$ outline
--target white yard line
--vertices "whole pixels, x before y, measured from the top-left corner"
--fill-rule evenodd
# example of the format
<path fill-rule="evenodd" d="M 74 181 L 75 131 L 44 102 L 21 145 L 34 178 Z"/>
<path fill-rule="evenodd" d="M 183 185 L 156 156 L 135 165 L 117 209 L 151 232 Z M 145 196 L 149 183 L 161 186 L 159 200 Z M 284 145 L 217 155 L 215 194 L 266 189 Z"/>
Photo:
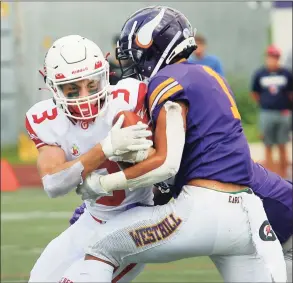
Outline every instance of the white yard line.
<path fill-rule="evenodd" d="M 16 245 L 1 245 L 1 252 L 5 252 L 10 253 L 21 255 L 26 254 L 24 255 L 31 254 L 36 254 L 40 255 L 43 250 L 43 248 L 37 248 L 23 249 L 23 247 Z"/>
<path fill-rule="evenodd" d="M 2 212 L 1 215 L 1 221 L 13 221 L 26 220 L 28 221 L 34 219 L 68 219 L 72 216 L 73 212 L 62 211 L 58 212 L 49 212 L 37 211 L 34 211 L 30 212 L 10 212 L 12 213 L 6 212 Z"/>
<path fill-rule="evenodd" d="M 2 283 L 27 283 L 27 281 L 19 280 L 12 280 L 14 281 L 6 280 L 2 280 Z"/>
<path fill-rule="evenodd" d="M 9 250 L 7 251 L 11 250 L 15 250 L 19 249 L 19 246 L 17 245 L 1 245 L 1 251 L 5 250 L 5 251 Z"/>

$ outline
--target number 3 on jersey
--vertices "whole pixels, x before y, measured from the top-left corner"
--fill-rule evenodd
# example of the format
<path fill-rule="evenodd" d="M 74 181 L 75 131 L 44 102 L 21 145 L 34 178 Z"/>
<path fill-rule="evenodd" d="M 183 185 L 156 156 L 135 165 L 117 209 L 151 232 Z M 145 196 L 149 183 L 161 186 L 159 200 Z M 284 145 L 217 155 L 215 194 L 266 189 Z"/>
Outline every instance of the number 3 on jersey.
<path fill-rule="evenodd" d="M 54 120 L 57 116 L 58 112 L 57 113 L 57 109 L 56 107 L 52 109 L 52 113 L 53 114 L 49 115 L 47 110 L 43 112 L 40 116 L 39 118 L 36 114 L 32 115 L 33 121 L 35 124 L 39 124 L 46 120 L 46 119 L 50 120 Z"/>
<path fill-rule="evenodd" d="M 207 66 L 203 66 L 203 68 L 207 73 L 213 77 L 214 77 L 221 87 L 224 92 L 227 96 L 231 104 L 231 108 L 230 108 L 235 119 L 237 119 L 241 120 L 241 117 L 235 102 L 234 99 L 231 94 L 222 77 L 216 72 L 209 67 Z"/>

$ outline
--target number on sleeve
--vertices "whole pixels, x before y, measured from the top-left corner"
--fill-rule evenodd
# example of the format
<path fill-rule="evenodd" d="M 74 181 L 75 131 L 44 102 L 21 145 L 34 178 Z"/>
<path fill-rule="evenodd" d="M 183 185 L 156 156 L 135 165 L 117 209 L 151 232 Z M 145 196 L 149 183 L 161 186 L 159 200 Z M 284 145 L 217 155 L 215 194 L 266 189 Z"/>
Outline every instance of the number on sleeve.
<path fill-rule="evenodd" d="M 37 135 L 31 126 L 29 121 L 27 117 L 26 117 L 25 121 L 25 125 L 29 136 L 30 138 L 34 143 L 37 148 L 39 148 L 45 145 L 46 145 Z"/>
<path fill-rule="evenodd" d="M 32 115 L 33 120 L 35 124 L 39 124 L 43 122 L 43 121 L 47 119 L 49 120 L 53 120 L 57 117 L 58 111 L 57 113 L 57 109 L 56 107 L 52 109 L 52 113 L 53 114 L 49 115 L 47 110 L 42 113 L 40 118 L 39 116 L 38 118 L 38 116 L 34 114 L 35 115 Z"/>
<path fill-rule="evenodd" d="M 118 97 L 118 95 L 123 95 L 124 100 L 128 103 L 129 103 L 130 94 L 128 90 L 124 89 L 116 89 L 118 90 L 112 91 L 113 99 L 114 99 Z"/>
<path fill-rule="evenodd" d="M 113 191 L 113 196 L 107 196 L 100 198 L 96 201 L 97 204 L 101 204 L 107 206 L 119 206 L 124 200 L 126 196 L 125 190 L 115 190 L 117 191 Z M 107 160 L 107 161 L 104 162 L 102 166 L 99 167 L 99 169 L 107 169 L 108 173 L 113 173 L 121 171 L 117 163 L 112 161 Z"/>
<path fill-rule="evenodd" d="M 224 92 L 227 96 L 231 104 L 231 108 L 230 108 L 235 119 L 237 119 L 241 120 L 241 117 L 234 99 L 231 94 L 222 77 L 208 66 L 203 66 L 203 68 L 207 73 L 213 77 L 214 77 L 221 87 Z"/>

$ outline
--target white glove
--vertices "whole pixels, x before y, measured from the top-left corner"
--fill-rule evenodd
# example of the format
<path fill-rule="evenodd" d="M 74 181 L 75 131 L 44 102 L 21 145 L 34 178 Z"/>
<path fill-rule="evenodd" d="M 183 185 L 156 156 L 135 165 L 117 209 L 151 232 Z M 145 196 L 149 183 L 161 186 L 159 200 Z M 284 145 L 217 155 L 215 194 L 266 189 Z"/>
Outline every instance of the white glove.
<path fill-rule="evenodd" d="M 114 156 L 110 158 L 109 159 L 109 160 L 117 162 L 124 162 L 133 164 L 141 162 L 148 158 L 148 150 L 140 150 L 138 151 L 132 151 L 122 154 L 118 156 Z"/>
<path fill-rule="evenodd" d="M 92 173 L 88 175 L 82 184 L 78 185 L 76 192 L 79 195 L 81 195 L 82 200 L 95 200 L 100 197 L 109 195 L 110 194 L 105 191 L 104 191 L 101 185 L 100 180 L 101 175 L 95 172 L 92 172 Z"/>
<path fill-rule="evenodd" d="M 153 145 L 152 141 L 145 139 L 153 134 L 150 130 L 147 130 L 148 125 L 139 122 L 135 125 L 123 128 L 121 128 L 124 120 L 124 115 L 121 115 L 118 120 L 114 125 L 108 135 L 101 143 L 102 149 L 106 157 L 109 158 L 113 156 L 120 155 L 127 152 L 132 151 L 147 150 Z"/>

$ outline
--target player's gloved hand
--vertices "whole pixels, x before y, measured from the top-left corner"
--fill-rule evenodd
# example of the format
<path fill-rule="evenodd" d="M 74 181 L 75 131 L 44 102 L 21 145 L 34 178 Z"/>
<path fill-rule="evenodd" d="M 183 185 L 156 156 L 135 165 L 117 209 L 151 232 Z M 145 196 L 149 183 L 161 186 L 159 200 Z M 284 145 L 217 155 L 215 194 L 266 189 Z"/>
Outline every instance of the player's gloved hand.
<path fill-rule="evenodd" d="M 81 195 L 82 200 L 95 200 L 101 197 L 109 195 L 102 187 L 100 181 L 101 175 L 95 172 L 92 172 L 92 173 L 88 175 L 82 184 L 78 185 L 76 192 L 79 195 Z"/>
<path fill-rule="evenodd" d="M 124 162 L 133 164 L 138 163 L 148 158 L 148 150 L 140 150 L 138 151 L 130 151 L 126 153 L 116 156 L 109 158 L 109 160 L 117 162 Z"/>
<path fill-rule="evenodd" d="M 123 128 L 121 128 L 124 120 L 124 115 L 121 115 L 117 121 L 112 128 L 108 135 L 101 143 L 102 149 L 106 157 L 108 158 L 126 153 L 127 152 L 132 151 L 147 150 L 153 145 L 152 141 L 145 139 L 151 136 L 152 132 L 149 130 L 147 130 L 148 125 L 139 122 L 135 125 Z"/>
<path fill-rule="evenodd" d="M 86 207 L 85 203 L 82 203 L 82 205 L 76 208 L 70 220 L 69 219 L 70 225 L 71 225 L 75 223 L 80 217 L 83 214 Z"/>

